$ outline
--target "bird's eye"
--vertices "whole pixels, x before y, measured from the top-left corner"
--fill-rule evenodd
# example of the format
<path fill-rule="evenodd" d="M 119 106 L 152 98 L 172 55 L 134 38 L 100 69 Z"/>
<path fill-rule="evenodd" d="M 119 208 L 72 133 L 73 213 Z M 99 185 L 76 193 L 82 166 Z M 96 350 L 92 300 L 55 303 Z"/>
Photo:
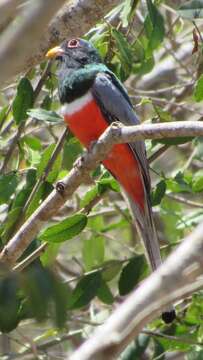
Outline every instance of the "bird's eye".
<path fill-rule="evenodd" d="M 67 44 L 68 48 L 77 48 L 79 45 L 79 40 L 77 39 L 73 39 L 69 41 L 68 42 Z"/>

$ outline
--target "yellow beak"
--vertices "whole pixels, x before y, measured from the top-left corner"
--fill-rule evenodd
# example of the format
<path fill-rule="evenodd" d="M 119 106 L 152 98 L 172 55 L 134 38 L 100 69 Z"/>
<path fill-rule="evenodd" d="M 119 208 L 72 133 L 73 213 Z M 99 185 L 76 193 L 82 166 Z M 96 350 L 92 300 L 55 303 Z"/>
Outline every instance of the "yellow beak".
<path fill-rule="evenodd" d="M 59 46 L 57 46 L 53 48 L 48 51 L 45 56 L 50 59 L 54 58 L 63 54 L 64 54 L 64 50 Z"/>

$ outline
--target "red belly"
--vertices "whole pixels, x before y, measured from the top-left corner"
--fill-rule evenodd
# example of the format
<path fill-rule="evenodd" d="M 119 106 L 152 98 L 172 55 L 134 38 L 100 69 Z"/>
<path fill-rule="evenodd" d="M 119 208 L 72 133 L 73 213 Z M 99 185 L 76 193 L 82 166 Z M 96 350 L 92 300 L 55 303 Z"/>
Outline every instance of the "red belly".
<path fill-rule="evenodd" d="M 144 191 L 138 163 L 130 147 L 126 144 L 119 144 L 114 146 L 108 157 L 103 162 L 104 166 L 109 170 L 132 198 L 139 204 L 142 210 L 144 207 Z M 108 124 L 105 120 L 96 102 L 93 100 L 84 106 L 81 110 L 69 115 L 65 115 L 65 120 L 73 134 L 77 137 L 84 146 L 88 148 L 91 142 L 97 140 L 108 126 Z"/>

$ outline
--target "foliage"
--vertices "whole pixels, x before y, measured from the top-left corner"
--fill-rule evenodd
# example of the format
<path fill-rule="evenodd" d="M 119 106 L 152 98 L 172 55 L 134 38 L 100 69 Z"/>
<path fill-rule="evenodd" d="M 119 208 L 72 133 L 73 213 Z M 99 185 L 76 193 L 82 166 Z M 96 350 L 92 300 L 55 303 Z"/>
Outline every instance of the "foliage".
<path fill-rule="evenodd" d="M 134 229 L 131 225 L 131 218 L 118 183 L 101 164 L 92 175 L 92 181 L 82 186 L 60 211 L 56 217 L 50 219 L 19 261 L 28 260 L 23 271 L 0 276 L 0 330 L 5 333 L 24 327 L 32 339 L 32 325 L 26 325 L 24 319 L 33 319 L 40 324 L 42 334 L 32 341 L 37 344 L 40 339 L 48 339 L 76 329 L 81 330 L 78 341 L 106 318 L 120 301 L 148 275 L 149 271 Z M 202 119 L 203 82 L 202 67 L 202 41 L 198 33 L 203 25 L 194 23 L 194 19 L 202 17 L 203 1 L 176 1 L 177 7 L 170 1 L 146 1 L 126 0 L 114 10 L 116 19 L 112 22 L 112 13 L 104 22 L 100 23 L 85 36 L 95 44 L 107 64 L 126 85 L 140 119 L 155 122 Z M 77 139 L 70 133 L 66 137 L 62 149 L 50 167 L 50 162 L 56 151 L 56 144 L 64 128 L 56 89 L 55 64 L 49 72 L 44 62 L 13 82 L 8 88 L 3 89 L 0 95 L 0 160 L 2 165 L 0 177 L 0 238 L 2 247 L 16 232 L 53 190 L 56 183 L 72 169 L 76 160 L 83 150 Z M 203 147 L 202 137 L 196 138 L 166 139 L 146 142 L 148 156 L 156 154 L 157 160 L 151 164 L 152 184 L 151 201 L 155 211 L 157 231 L 161 240 L 163 258 L 167 256 L 173 249 L 203 218 L 202 200 L 203 182 Z M 177 306 L 178 320 L 168 327 L 159 319 L 154 320 L 124 352 L 120 359 L 138 359 L 147 354 L 154 359 L 163 359 L 168 351 L 187 352 L 186 359 L 202 359 L 203 325 L 202 321 L 203 295 L 200 290 Z M 30 265 L 29 259 L 42 243 L 45 249 Z M 36 93 L 36 83 L 41 86 L 40 94 Z M 66 344 L 69 352 L 74 344 Z M 166 151 L 159 157 L 160 149 Z M 47 323 L 51 330 L 46 331 Z M 8 155 L 14 143 L 13 151 Z"/>

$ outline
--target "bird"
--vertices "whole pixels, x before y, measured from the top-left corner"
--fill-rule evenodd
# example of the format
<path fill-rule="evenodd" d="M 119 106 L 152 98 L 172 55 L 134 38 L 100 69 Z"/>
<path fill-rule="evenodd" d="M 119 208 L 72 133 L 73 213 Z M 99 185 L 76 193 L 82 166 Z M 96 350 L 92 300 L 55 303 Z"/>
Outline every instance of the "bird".
<path fill-rule="evenodd" d="M 64 119 L 70 130 L 86 148 L 89 148 L 113 122 L 118 122 L 127 126 L 140 124 L 136 115 L 126 89 L 116 76 L 103 62 L 97 50 L 90 41 L 79 38 L 72 39 L 63 41 L 61 45 L 51 48 L 46 54 L 47 59 L 56 59 L 58 64 L 57 69 L 59 98 L 62 105 L 61 113 L 63 114 Z M 156 270 L 162 263 L 157 235 L 153 219 L 150 198 L 151 183 L 145 145 L 144 141 L 137 141 L 125 144 L 116 144 L 102 162 L 105 167 L 120 184 L 127 200 L 140 237 L 145 249 L 147 259 L 152 271 Z M 162 318 L 166 324 L 173 321 L 176 317 L 174 308 L 172 306 L 162 313 Z"/>

